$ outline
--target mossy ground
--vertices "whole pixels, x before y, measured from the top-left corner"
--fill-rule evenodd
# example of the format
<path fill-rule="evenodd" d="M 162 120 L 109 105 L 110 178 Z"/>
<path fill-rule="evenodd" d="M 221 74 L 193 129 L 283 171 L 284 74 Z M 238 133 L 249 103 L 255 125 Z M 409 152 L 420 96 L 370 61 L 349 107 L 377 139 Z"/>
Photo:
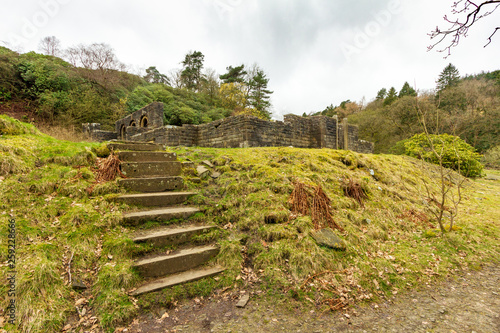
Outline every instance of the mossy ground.
<path fill-rule="evenodd" d="M 96 143 L 59 141 L 40 133 L 30 126 L 16 123 L 20 130 L 3 134 L 0 140 L 1 181 L 0 186 L 0 231 L 7 236 L 9 218 L 15 218 L 17 230 L 17 315 L 20 332 L 58 332 L 75 312 L 75 302 L 84 297 L 88 301 L 87 310 L 97 317 L 99 326 L 110 332 L 121 322 L 132 319 L 137 312 L 160 306 L 169 306 L 186 297 L 207 296 L 216 291 L 228 288 L 259 288 L 270 297 L 321 306 L 321 300 L 342 296 L 347 303 L 369 301 L 423 285 L 462 269 L 479 269 L 484 262 L 498 261 L 500 186 L 496 181 L 468 180 L 464 189 L 464 198 L 454 231 L 441 235 L 431 217 L 422 178 L 436 190 L 437 181 L 435 169 L 409 157 L 388 155 L 367 155 L 327 149 L 265 148 L 237 149 L 172 148 L 181 159 L 199 163 L 210 160 L 221 177 L 204 179 L 201 183 L 191 182 L 186 175 L 186 186 L 199 194 L 190 199 L 190 204 L 201 206 L 204 212 L 193 219 L 220 226 L 220 231 L 196 238 L 197 242 L 216 241 L 222 250 L 214 260 L 228 269 L 217 278 L 202 280 L 133 299 L 126 294 L 140 280 L 131 268 L 134 255 L 148 250 L 132 243 L 129 236 L 133 229 L 120 226 L 120 212 L 129 208 L 106 199 L 121 191 L 113 182 L 92 187 Z M 347 243 L 347 251 L 338 251 L 317 245 L 308 233 L 314 228 L 309 216 L 291 216 L 288 203 L 294 179 L 312 185 L 320 184 L 332 201 L 333 218 L 346 230 L 338 235 Z M 366 189 L 368 196 L 363 207 L 356 201 L 344 195 L 342 185 L 345 178 L 354 179 Z M 2 265 L 0 291 L 2 309 L 6 309 L 8 266 Z M 73 279 L 82 279 L 90 289 L 84 292 L 73 291 L 69 283 L 69 270 Z M 7 261 L 7 239 L 4 235 L 0 241 L 0 257 L 3 264 Z M 276 224 L 265 224 L 265 216 L 275 215 Z M 324 273 L 320 279 L 306 279 L 317 273 Z"/>

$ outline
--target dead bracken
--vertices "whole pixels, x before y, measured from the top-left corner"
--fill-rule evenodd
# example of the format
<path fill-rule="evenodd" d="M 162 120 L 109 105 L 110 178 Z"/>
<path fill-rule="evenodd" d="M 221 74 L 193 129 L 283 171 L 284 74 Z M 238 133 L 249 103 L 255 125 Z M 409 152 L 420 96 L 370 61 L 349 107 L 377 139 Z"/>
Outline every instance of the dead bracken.
<path fill-rule="evenodd" d="M 291 210 L 293 214 L 297 214 L 306 215 L 311 214 L 312 221 L 316 230 L 317 230 L 323 227 L 329 227 L 344 231 L 344 229 L 334 221 L 331 212 L 331 201 L 323 190 L 320 184 L 315 187 L 307 185 L 296 180 L 294 183 L 294 188 L 289 199 L 289 203 L 291 206 Z"/>
<path fill-rule="evenodd" d="M 359 203 L 361 207 L 364 207 L 364 200 L 368 198 L 366 191 L 359 183 L 360 182 L 355 181 L 352 179 L 344 179 L 342 186 L 345 195 L 354 199 Z"/>
<path fill-rule="evenodd" d="M 97 162 L 98 168 L 96 171 L 96 182 L 98 183 L 103 182 L 112 181 L 119 175 L 124 178 L 126 178 L 122 173 L 120 169 L 120 164 L 121 162 L 118 157 L 112 152 L 107 158 L 98 158 Z"/>

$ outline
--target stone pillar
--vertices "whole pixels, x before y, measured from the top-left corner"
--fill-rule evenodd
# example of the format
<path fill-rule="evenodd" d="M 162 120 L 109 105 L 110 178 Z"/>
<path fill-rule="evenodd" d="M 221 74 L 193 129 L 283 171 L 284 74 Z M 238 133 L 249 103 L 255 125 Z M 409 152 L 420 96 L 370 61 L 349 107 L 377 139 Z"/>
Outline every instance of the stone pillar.
<path fill-rule="evenodd" d="M 342 123 L 343 131 L 344 145 L 343 149 L 346 150 L 348 150 L 348 143 L 349 139 L 348 132 L 348 123 L 347 118 L 343 118 Z"/>

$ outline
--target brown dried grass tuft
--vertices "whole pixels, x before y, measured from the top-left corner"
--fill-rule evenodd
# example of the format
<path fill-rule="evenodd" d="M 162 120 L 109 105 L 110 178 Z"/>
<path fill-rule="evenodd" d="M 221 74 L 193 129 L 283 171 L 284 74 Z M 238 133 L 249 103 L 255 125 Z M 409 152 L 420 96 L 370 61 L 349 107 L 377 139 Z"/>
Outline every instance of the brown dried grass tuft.
<path fill-rule="evenodd" d="M 354 199 L 359 203 L 361 207 L 364 207 L 364 200 L 368 198 L 368 196 L 365 190 L 358 182 L 352 179 L 344 180 L 342 187 L 345 195 Z"/>
<path fill-rule="evenodd" d="M 309 213 L 310 205 L 310 193 L 306 190 L 307 185 L 295 180 L 293 184 L 294 188 L 291 194 L 289 201 L 291 208 L 292 213 L 297 214 L 307 215 Z"/>
<path fill-rule="evenodd" d="M 331 212 L 331 201 L 323 190 L 320 184 L 314 187 L 305 184 L 298 181 L 294 181 L 294 189 L 290 195 L 289 202 L 293 214 L 297 214 L 306 215 L 311 214 L 313 224 L 316 230 L 317 230 L 325 226 L 344 231 L 344 229 L 334 221 Z"/>
<path fill-rule="evenodd" d="M 97 163 L 98 167 L 96 173 L 96 182 L 103 182 L 112 181 L 119 175 L 124 178 L 127 178 L 123 174 L 120 169 L 120 164 L 121 162 L 118 157 L 113 152 L 106 158 L 98 158 Z"/>
<path fill-rule="evenodd" d="M 319 229 L 322 225 L 326 224 L 326 226 L 337 229 L 341 231 L 345 231 L 342 227 L 335 222 L 331 214 L 331 200 L 322 189 L 321 185 L 318 184 L 315 190 L 314 195 L 312 199 L 312 220 L 314 225 L 316 229 Z"/>
<path fill-rule="evenodd" d="M 96 185 L 100 183 L 111 181 L 115 180 L 118 174 L 125 179 L 127 177 L 121 172 L 120 167 L 121 162 L 118 157 L 112 151 L 109 156 L 105 158 L 97 158 L 97 168 L 93 169 L 95 176 L 95 182 L 87 189 L 87 193 L 90 195 L 93 191 Z"/>

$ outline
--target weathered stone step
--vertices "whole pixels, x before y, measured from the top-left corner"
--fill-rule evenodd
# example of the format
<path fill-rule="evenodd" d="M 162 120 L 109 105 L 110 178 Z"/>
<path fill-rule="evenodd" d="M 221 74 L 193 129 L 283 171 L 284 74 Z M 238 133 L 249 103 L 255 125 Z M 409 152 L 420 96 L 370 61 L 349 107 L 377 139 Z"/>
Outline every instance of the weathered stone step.
<path fill-rule="evenodd" d="M 215 226 L 187 226 L 183 227 L 179 227 L 175 228 L 169 227 L 142 232 L 136 235 L 133 239 L 134 242 L 141 243 L 146 242 L 155 246 L 162 247 L 171 245 L 175 245 L 184 243 L 190 240 L 192 236 L 202 234 L 216 228 Z"/>
<path fill-rule="evenodd" d="M 166 191 L 182 189 L 184 184 L 182 177 L 178 176 L 172 176 L 168 177 L 161 177 L 139 178 L 135 178 L 119 179 L 118 181 L 119 185 L 127 190 L 131 191 L 142 192 L 162 192 Z"/>
<path fill-rule="evenodd" d="M 135 296 L 142 294 L 159 290 L 176 285 L 198 280 L 206 277 L 210 277 L 219 274 L 225 270 L 221 267 L 214 267 L 210 268 L 205 268 L 189 270 L 184 272 L 175 274 L 149 282 L 130 293 L 130 295 Z"/>
<path fill-rule="evenodd" d="M 173 208 L 165 208 L 153 210 L 134 212 L 123 214 L 123 222 L 126 224 L 136 225 L 142 222 L 151 221 L 167 221 L 172 219 L 176 219 L 187 218 L 192 215 L 201 211 L 197 208 L 191 207 L 175 207 Z"/>
<path fill-rule="evenodd" d="M 202 246 L 184 249 L 182 249 L 173 254 L 155 256 L 150 258 L 146 258 L 137 260 L 134 266 L 140 273 L 143 277 L 158 277 L 185 271 L 196 267 L 204 263 L 217 254 L 219 250 L 217 247 L 210 245 L 208 246 Z"/>
<path fill-rule="evenodd" d="M 136 178 L 156 176 L 179 176 L 181 173 L 181 162 L 121 162 L 121 170 L 124 175 L 128 178 Z"/>
<path fill-rule="evenodd" d="M 188 198 L 197 193 L 191 192 L 160 192 L 158 193 L 149 193 L 133 194 L 123 195 L 115 199 L 116 201 L 131 205 L 151 206 L 162 207 L 172 205 L 176 205 L 184 203 Z"/>
<path fill-rule="evenodd" d="M 122 151 L 126 150 L 135 151 L 164 151 L 166 147 L 163 145 L 151 143 L 144 143 L 124 142 L 118 142 L 114 143 L 110 143 L 107 145 L 108 149 L 116 151 Z"/>
<path fill-rule="evenodd" d="M 121 151 L 117 153 L 120 160 L 126 162 L 169 162 L 176 161 L 177 157 L 176 153 L 169 152 L 145 151 Z"/>

